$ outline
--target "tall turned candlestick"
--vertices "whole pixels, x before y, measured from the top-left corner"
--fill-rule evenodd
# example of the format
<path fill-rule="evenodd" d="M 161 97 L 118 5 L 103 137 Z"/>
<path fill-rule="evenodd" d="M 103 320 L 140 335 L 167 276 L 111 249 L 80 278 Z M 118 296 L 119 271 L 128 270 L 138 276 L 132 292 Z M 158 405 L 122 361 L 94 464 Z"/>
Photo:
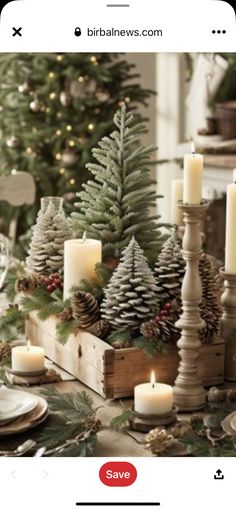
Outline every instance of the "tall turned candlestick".
<path fill-rule="evenodd" d="M 204 327 L 205 322 L 201 319 L 199 305 L 201 301 L 202 293 L 201 281 L 199 271 L 199 262 L 202 252 L 202 246 L 200 224 L 203 215 L 208 206 L 208 202 L 203 199 L 200 205 L 189 205 L 179 202 L 179 207 L 181 207 L 184 215 L 185 229 L 183 240 L 183 256 L 186 262 L 186 270 L 182 286 L 182 306 L 183 312 L 179 320 L 177 321 L 176 326 L 182 330 L 180 339 L 177 344 L 179 348 L 179 354 L 181 359 L 178 370 L 178 374 L 174 388 L 174 402 L 179 409 L 186 411 L 196 410 L 205 406 L 205 392 L 197 373 L 197 362 L 199 354 L 199 349 L 201 345 L 199 338 L 199 331 Z"/>
<path fill-rule="evenodd" d="M 236 274 L 226 273 L 223 268 L 220 270 L 220 274 L 224 281 L 224 291 L 221 298 L 221 303 L 223 307 L 223 312 L 221 320 L 221 335 L 225 342 L 225 379 L 232 381 L 236 381 Z"/>

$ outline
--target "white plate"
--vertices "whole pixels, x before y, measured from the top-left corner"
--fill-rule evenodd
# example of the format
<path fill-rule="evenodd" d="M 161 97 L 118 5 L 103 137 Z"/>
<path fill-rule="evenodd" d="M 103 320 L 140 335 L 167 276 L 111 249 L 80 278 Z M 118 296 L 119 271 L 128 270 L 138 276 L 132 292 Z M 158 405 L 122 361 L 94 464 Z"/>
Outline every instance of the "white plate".
<path fill-rule="evenodd" d="M 29 393 L 23 391 L 17 390 L 13 390 L 4 388 L 0 388 L 0 426 L 1 426 L 33 410 L 37 403 L 37 399 Z"/>

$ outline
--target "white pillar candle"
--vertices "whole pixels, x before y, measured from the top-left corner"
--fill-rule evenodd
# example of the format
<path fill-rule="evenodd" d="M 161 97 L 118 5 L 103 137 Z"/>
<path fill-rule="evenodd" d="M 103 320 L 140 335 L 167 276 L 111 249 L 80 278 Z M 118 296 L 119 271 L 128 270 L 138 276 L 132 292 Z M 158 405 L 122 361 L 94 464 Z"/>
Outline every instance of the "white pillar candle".
<path fill-rule="evenodd" d="M 171 181 L 171 223 L 179 226 L 184 224 L 183 223 L 183 213 L 181 209 L 177 206 L 177 202 L 181 200 L 183 200 L 183 179 L 176 179 Z"/>
<path fill-rule="evenodd" d="M 233 182 L 236 183 L 236 168 L 234 169 L 233 170 Z"/>
<path fill-rule="evenodd" d="M 173 405 L 173 391 L 172 387 L 166 384 L 156 383 L 155 380 L 155 375 L 156 374 L 152 373 L 151 378 L 151 382 L 138 385 L 134 388 L 134 409 L 137 413 L 159 415 L 167 413 L 172 411 Z"/>
<path fill-rule="evenodd" d="M 79 284 L 82 279 L 90 279 L 96 276 L 95 267 L 97 263 L 101 262 L 102 256 L 102 246 L 101 241 L 92 239 L 86 239 L 85 237 L 82 239 L 65 240 L 64 247 L 64 299 L 67 299 L 70 295 L 71 288 Z"/>
<path fill-rule="evenodd" d="M 226 211 L 226 231 L 225 254 L 225 269 L 226 273 L 236 274 L 236 237 L 235 233 L 236 223 L 236 184 L 232 183 L 227 186 Z"/>
<path fill-rule="evenodd" d="M 186 154 L 184 157 L 184 177 L 183 198 L 183 202 L 186 204 L 195 205 L 200 204 L 202 197 L 202 189 L 203 167 L 203 156 L 196 153 L 193 145 L 191 154 Z"/>
<path fill-rule="evenodd" d="M 45 367 L 45 356 L 44 349 L 36 346 L 31 346 L 29 343 L 25 346 L 17 346 L 12 349 L 12 369 L 16 372 L 29 373 L 42 371 Z"/>

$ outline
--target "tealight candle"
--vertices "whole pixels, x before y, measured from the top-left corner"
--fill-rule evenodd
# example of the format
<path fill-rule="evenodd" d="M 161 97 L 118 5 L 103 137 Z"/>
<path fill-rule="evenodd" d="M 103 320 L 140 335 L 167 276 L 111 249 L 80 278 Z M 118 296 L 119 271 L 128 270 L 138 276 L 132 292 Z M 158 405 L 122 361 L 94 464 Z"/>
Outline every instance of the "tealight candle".
<path fill-rule="evenodd" d="M 44 370 L 45 366 L 45 356 L 44 349 L 40 347 L 36 346 L 31 346 L 29 341 L 27 345 L 21 346 L 17 346 L 12 349 L 12 370 L 16 372 L 28 373 L 37 372 Z"/>
<path fill-rule="evenodd" d="M 172 411 L 173 405 L 173 390 L 171 386 L 166 384 L 158 383 L 155 380 L 155 374 L 153 371 L 151 374 L 151 379 L 150 383 L 146 383 L 142 384 L 136 386 L 134 390 L 134 410 L 139 413 L 144 414 L 160 415 L 168 413 Z"/>

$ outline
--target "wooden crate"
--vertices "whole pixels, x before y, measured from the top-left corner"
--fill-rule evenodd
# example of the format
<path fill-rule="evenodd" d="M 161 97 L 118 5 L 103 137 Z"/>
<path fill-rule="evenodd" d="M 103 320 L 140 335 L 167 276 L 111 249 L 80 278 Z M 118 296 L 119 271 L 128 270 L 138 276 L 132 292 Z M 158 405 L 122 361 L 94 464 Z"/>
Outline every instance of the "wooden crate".
<path fill-rule="evenodd" d="M 44 347 L 46 354 L 51 360 L 74 376 L 89 387 L 105 398 L 112 398 L 129 397 L 133 395 L 133 389 L 135 385 L 149 380 L 151 370 L 155 369 L 160 382 L 173 384 L 176 377 L 179 359 L 177 348 L 172 345 L 168 354 L 158 354 L 153 358 L 149 358 L 143 351 L 136 348 L 127 348 L 116 350 L 111 346 L 88 332 L 81 330 L 76 336 L 71 334 L 65 346 L 61 345 L 56 339 L 56 319 L 52 317 L 44 322 L 40 322 L 36 314 L 32 313 L 26 325 L 26 334 L 32 344 Z M 213 345 L 202 345 L 198 364 L 199 368 L 199 375 L 205 386 L 224 383 L 224 358 L 225 348 L 223 340 L 217 339 Z"/>

